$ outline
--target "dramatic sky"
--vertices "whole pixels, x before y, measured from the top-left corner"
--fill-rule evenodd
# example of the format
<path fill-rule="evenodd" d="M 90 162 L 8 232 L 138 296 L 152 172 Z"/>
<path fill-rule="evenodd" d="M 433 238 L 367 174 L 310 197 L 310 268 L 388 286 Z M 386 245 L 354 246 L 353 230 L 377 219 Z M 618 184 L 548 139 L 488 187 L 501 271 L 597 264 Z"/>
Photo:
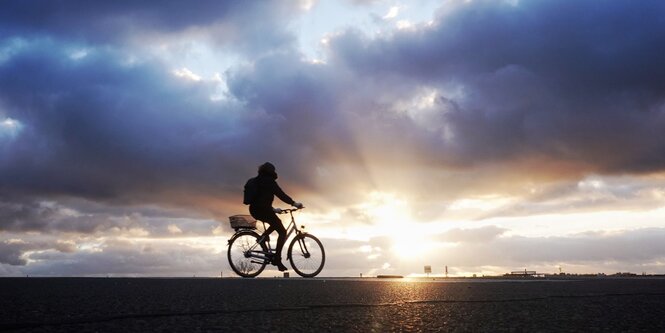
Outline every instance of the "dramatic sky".
<path fill-rule="evenodd" d="M 0 2 L 0 275 L 181 276 L 230 276 L 225 243 L 232 233 L 226 217 L 248 211 L 242 203 L 242 187 L 264 161 L 276 164 L 281 188 L 308 207 L 296 216 L 326 247 L 328 259 L 322 276 L 350 276 L 382 274 L 420 274 L 427 264 L 439 275 L 447 265 L 451 274 L 498 274 L 527 268 L 541 272 L 610 273 L 621 271 L 665 273 L 665 14 L 665 2 L 658 0 L 506 0 L 422 0 L 164 1 L 10 0 Z"/>

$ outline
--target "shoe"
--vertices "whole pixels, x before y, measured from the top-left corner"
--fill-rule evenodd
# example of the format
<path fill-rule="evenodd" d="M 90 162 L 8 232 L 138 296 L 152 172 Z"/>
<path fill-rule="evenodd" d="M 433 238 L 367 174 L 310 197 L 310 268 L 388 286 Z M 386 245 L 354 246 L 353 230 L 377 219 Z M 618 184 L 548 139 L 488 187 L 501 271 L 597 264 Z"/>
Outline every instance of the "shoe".
<path fill-rule="evenodd" d="M 280 271 L 284 271 L 288 270 L 288 268 L 282 264 L 281 257 L 279 257 L 275 255 L 272 259 L 271 264 L 277 266 L 278 270 Z"/>
<path fill-rule="evenodd" d="M 278 270 L 281 271 L 285 271 L 289 269 L 287 267 L 282 264 L 284 263 L 279 262 L 277 265 Z"/>

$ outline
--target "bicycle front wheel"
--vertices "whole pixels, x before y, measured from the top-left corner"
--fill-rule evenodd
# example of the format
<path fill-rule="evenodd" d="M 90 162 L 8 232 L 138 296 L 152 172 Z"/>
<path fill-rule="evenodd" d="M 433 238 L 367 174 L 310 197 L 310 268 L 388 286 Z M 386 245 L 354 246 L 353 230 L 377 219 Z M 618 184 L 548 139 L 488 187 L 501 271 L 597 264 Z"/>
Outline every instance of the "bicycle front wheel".
<path fill-rule="evenodd" d="M 297 235 L 290 244 L 288 250 L 288 257 L 292 267 L 296 273 L 303 277 L 310 278 L 319 274 L 323 268 L 325 261 L 325 252 L 322 244 L 314 235 L 304 234 Z"/>
<path fill-rule="evenodd" d="M 241 277 L 252 278 L 260 274 L 264 269 L 268 262 L 265 258 L 261 258 L 265 254 L 268 250 L 264 243 L 256 244 L 260 236 L 256 233 L 252 231 L 242 231 L 235 235 L 229 242 L 227 255 L 229 263 L 233 271 Z"/>

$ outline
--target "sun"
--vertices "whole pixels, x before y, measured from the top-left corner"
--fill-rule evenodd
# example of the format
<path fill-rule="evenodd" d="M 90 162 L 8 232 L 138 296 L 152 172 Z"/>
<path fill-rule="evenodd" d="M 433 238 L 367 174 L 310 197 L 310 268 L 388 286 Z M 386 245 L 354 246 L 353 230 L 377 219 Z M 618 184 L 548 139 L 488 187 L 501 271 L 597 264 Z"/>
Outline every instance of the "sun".
<path fill-rule="evenodd" d="M 396 254 L 400 258 L 406 260 L 419 260 L 431 253 L 434 247 L 432 243 L 428 241 L 423 241 L 418 239 L 418 237 L 407 239 L 393 239 L 393 243 L 391 248 L 392 252 Z"/>
<path fill-rule="evenodd" d="M 364 205 L 363 210 L 379 229 L 379 234 L 388 237 L 391 241 L 391 251 L 403 259 L 418 259 L 433 249 L 434 245 L 429 237 L 427 229 L 421 224 L 415 222 L 411 216 L 408 204 L 406 200 L 392 193 L 376 192 L 370 193 L 370 200 Z"/>

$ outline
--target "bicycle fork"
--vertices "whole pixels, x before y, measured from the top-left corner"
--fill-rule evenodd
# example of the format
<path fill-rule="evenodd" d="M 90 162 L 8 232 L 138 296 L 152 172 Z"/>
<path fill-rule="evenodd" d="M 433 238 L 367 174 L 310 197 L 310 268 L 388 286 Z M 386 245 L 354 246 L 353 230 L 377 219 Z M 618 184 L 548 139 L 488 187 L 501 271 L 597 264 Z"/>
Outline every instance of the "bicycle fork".
<path fill-rule="evenodd" d="M 307 248 L 307 246 L 305 242 L 305 238 L 303 237 L 298 237 L 300 238 L 296 238 L 297 243 L 304 258 L 309 258 L 310 256 L 310 254 Z M 291 253 L 288 254 L 288 259 L 291 259 Z M 297 237 L 301 234 L 299 234 L 295 237 Z"/>

